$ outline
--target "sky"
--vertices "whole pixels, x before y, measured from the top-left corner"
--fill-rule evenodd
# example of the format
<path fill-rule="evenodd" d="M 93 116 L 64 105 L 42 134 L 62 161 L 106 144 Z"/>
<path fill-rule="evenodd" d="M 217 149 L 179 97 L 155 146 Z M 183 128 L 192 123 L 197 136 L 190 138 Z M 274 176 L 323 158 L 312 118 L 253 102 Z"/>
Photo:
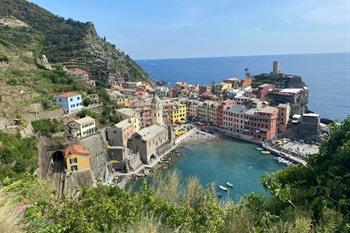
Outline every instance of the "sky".
<path fill-rule="evenodd" d="M 30 0 L 55 14 L 84 22 L 88 21 L 93 22 L 100 36 L 105 36 L 109 42 L 114 44 L 135 59 L 210 57 L 274 54 L 291 54 L 341 52 L 350 52 L 350 0 Z"/>

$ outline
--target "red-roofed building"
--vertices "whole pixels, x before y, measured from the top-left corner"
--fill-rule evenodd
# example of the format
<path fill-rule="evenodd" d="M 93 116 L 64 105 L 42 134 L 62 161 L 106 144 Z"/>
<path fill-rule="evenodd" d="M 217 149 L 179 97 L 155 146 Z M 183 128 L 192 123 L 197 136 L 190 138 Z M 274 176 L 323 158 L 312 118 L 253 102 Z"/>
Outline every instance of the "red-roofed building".
<path fill-rule="evenodd" d="M 89 150 L 82 146 L 78 144 L 73 144 L 75 145 L 68 146 L 65 150 L 65 158 L 67 169 L 67 170 L 72 171 L 91 169 L 90 160 L 90 154 Z"/>

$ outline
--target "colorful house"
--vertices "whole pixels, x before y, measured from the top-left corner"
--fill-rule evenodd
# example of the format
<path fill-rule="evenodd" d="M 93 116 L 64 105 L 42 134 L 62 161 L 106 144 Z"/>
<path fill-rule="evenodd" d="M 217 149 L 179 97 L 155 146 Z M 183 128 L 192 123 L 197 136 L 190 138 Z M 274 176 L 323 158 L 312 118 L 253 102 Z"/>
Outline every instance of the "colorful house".
<path fill-rule="evenodd" d="M 127 108 L 121 108 L 123 109 L 118 109 L 114 111 L 115 115 L 120 117 L 121 119 L 122 120 L 129 119 L 134 128 L 135 132 L 139 131 L 141 126 L 140 112 L 139 114 L 139 112 L 134 110 L 135 109 Z"/>
<path fill-rule="evenodd" d="M 83 107 L 81 94 L 74 92 L 65 92 L 67 93 L 63 93 L 55 97 L 55 102 L 63 108 L 65 114 L 69 114 L 73 112 L 81 110 Z"/>
<path fill-rule="evenodd" d="M 171 122 L 174 124 L 178 122 L 182 122 L 186 121 L 187 115 L 187 109 L 185 104 L 179 103 L 175 103 L 173 106 L 171 113 Z"/>
<path fill-rule="evenodd" d="M 69 146 L 65 149 L 65 156 L 66 166 L 68 171 L 78 171 L 82 170 L 91 169 L 90 158 L 90 154 L 89 150 L 82 146 L 77 144 Z"/>

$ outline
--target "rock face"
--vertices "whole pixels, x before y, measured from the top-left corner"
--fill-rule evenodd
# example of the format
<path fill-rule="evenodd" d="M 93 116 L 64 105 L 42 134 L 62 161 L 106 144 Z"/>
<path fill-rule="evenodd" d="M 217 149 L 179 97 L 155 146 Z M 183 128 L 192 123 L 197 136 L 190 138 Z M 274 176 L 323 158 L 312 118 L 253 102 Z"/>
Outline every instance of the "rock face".
<path fill-rule="evenodd" d="M 6 50 L 32 51 L 34 58 L 40 58 L 44 53 L 50 63 L 64 65 L 68 68 L 79 68 L 88 72 L 91 78 L 104 86 L 109 76 L 120 77 L 133 81 L 138 80 L 148 82 L 152 81 L 149 75 L 140 67 L 127 55 L 108 42 L 103 38 L 99 37 L 93 24 L 89 22 L 84 23 L 56 16 L 42 8 L 25 0 L 0 0 L 0 52 L 5 54 Z M 14 27 L 1 22 L 10 22 L 22 22 Z"/>

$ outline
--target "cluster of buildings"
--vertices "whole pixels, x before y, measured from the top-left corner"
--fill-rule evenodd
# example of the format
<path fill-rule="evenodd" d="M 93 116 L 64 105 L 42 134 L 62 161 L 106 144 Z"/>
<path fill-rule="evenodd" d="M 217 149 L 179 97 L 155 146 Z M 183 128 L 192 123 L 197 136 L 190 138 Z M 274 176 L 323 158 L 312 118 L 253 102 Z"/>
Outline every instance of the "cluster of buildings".
<path fill-rule="evenodd" d="M 88 171 L 94 168 L 92 161 L 98 154 L 93 152 L 98 141 L 104 148 L 102 152 L 107 159 L 106 161 L 108 168 L 111 172 L 122 172 L 124 173 L 135 170 L 144 164 L 150 164 L 161 155 L 172 148 L 175 143 L 175 135 L 171 125 L 179 119 L 186 120 L 186 109 L 183 104 L 176 105 L 176 102 L 172 102 L 167 113 L 163 113 L 163 107 L 162 102 L 158 96 L 153 96 L 149 106 L 142 108 L 118 108 L 113 112 L 121 121 L 114 125 L 100 129 L 97 128 L 95 120 L 89 116 L 78 119 L 74 119 L 66 123 L 67 134 L 67 138 L 70 142 L 64 153 L 65 166 L 68 171 Z M 55 97 L 56 101 L 64 108 L 67 108 L 67 112 L 73 112 L 77 111 L 73 105 L 77 106 L 77 101 L 82 99 L 78 93 L 67 92 Z M 90 140 L 84 147 L 83 143 Z"/>
<path fill-rule="evenodd" d="M 221 82 L 207 85 L 191 84 L 184 82 L 177 82 L 172 88 L 163 86 L 153 86 L 139 82 L 129 82 L 111 77 L 108 82 L 109 87 L 107 90 L 109 98 L 119 107 L 112 112 L 122 121 L 114 125 L 100 130 L 106 145 L 106 152 L 110 166 L 113 171 L 126 172 L 134 170 L 144 164 L 150 164 L 166 151 L 172 148 L 175 143 L 175 126 L 190 122 L 203 126 L 214 127 L 225 134 L 231 136 L 257 142 L 272 140 L 279 134 L 284 135 L 289 134 L 300 135 L 304 137 L 315 138 L 319 135 L 319 128 L 320 120 L 317 114 L 306 113 L 306 107 L 308 95 L 308 90 L 306 86 L 280 88 L 270 83 L 265 83 L 253 88 L 254 77 L 246 77 L 243 81 L 233 77 L 225 79 Z M 67 123 L 69 130 L 73 138 L 82 139 L 98 133 L 94 118 L 87 117 Z M 65 113 L 75 112 L 83 108 L 81 95 L 73 92 L 67 92 L 55 97 L 55 101 L 64 109 Z M 86 167 L 87 150 L 78 146 L 68 150 L 67 165 L 71 171 Z M 278 63 L 274 63 L 272 75 L 278 76 L 279 72 Z M 79 165 L 80 159 L 83 165 Z"/>

